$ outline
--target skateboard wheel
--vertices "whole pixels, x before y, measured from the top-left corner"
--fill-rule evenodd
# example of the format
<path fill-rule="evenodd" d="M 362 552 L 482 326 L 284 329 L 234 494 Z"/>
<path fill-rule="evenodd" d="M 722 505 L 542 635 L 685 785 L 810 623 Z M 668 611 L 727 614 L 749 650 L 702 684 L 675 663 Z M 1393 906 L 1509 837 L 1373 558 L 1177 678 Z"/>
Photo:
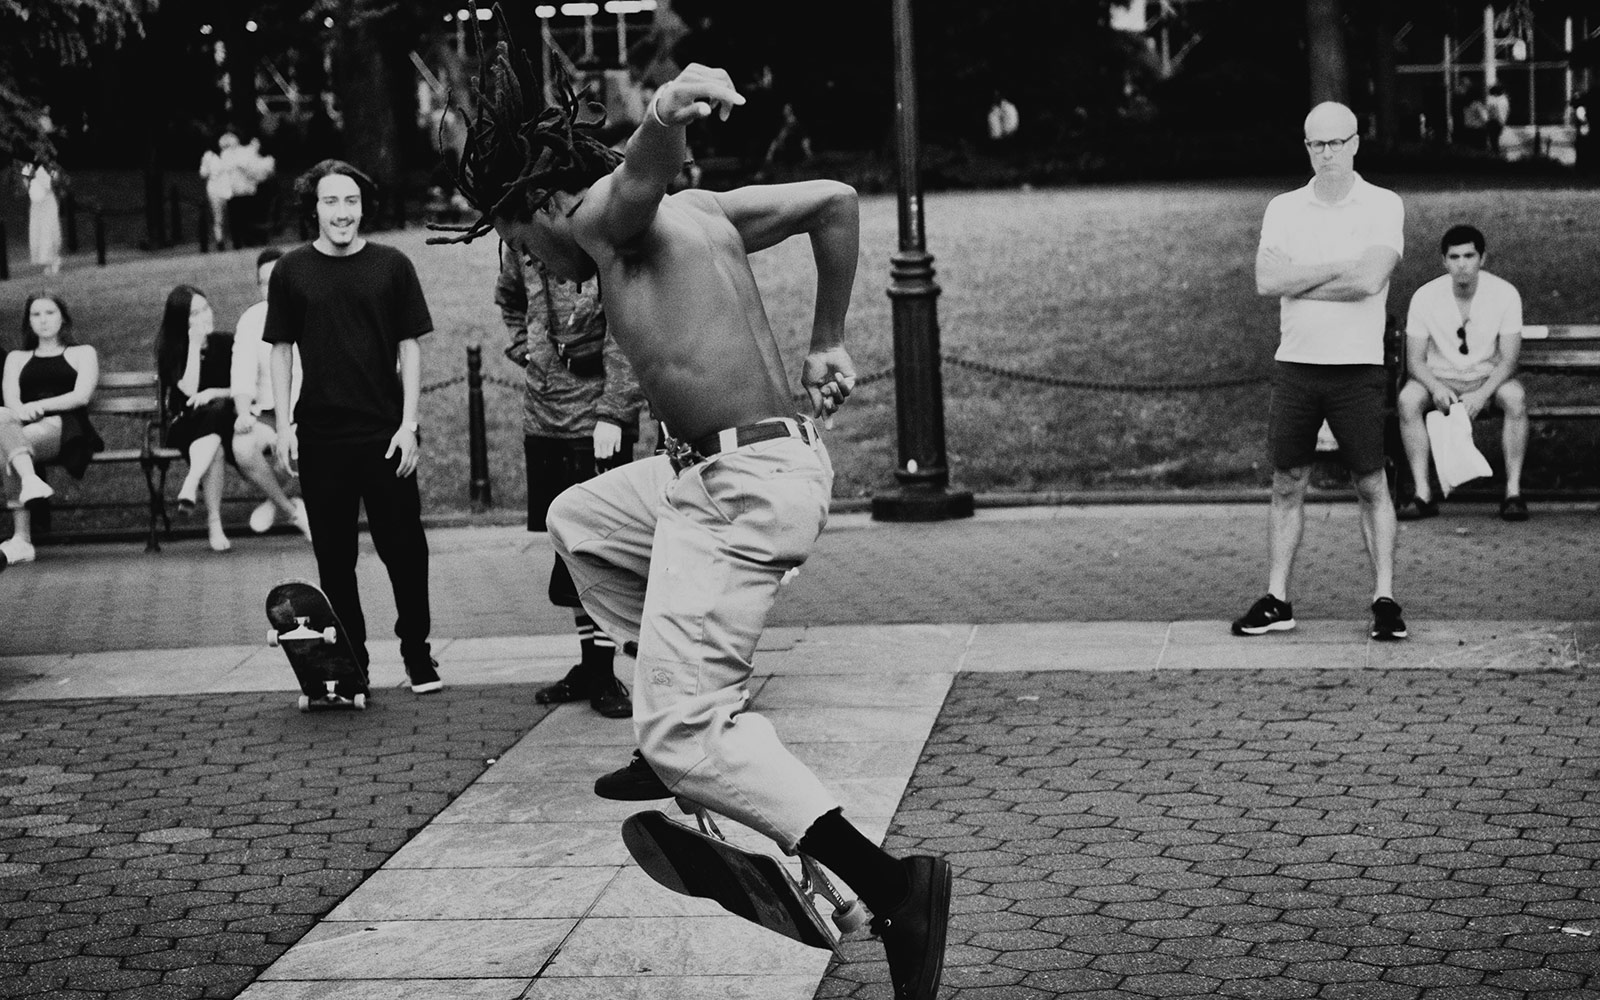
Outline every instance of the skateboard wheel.
<path fill-rule="evenodd" d="M 364 711 L 366 707 L 366 695 L 357 693 L 352 699 L 352 704 L 355 710 Z"/>
<path fill-rule="evenodd" d="M 310 698 L 303 694 L 299 696 L 297 703 L 298 709 L 303 713 L 310 711 Z"/>
<path fill-rule="evenodd" d="M 866 925 L 870 915 L 860 900 L 850 900 L 849 902 L 836 908 L 832 915 L 832 920 L 841 933 L 847 934 L 857 930 Z"/>
<path fill-rule="evenodd" d="M 267 639 L 268 646 L 272 648 L 277 648 L 280 644 L 279 639 L 279 635 L 276 629 L 269 627 Z"/>
<path fill-rule="evenodd" d="M 325 644 L 334 644 L 337 640 L 337 629 L 330 625 L 322 630 L 322 639 Z"/>

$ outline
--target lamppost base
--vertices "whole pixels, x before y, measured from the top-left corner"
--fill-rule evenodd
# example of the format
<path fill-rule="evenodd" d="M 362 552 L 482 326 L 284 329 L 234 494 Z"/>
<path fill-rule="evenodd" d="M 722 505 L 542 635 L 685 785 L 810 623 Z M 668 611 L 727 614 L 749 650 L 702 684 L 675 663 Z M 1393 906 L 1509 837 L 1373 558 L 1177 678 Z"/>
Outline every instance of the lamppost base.
<path fill-rule="evenodd" d="M 972 517 L 974 513 L 974 495 L 969 491 L 959 491 L 897 488 L 875 494 L 871 501 L 871 515 L 874 520 L 898 522 L 928 522 Z"/>

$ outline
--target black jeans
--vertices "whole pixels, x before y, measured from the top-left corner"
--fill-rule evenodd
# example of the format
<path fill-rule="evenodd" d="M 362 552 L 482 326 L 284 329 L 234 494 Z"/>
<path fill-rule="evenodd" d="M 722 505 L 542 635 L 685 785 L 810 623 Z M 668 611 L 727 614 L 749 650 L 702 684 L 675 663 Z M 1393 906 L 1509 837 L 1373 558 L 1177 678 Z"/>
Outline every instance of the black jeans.
<path fill-rule="evenodd" d="M 372 541 L 389 574 L 397 611 L 395 627 L 404 661 L 428 657 L 431 626 L 428 575 L 429 552 L 420 516 L 420 498 L 416 473 L 402 478 L 395 475 L 399 454 L 384 458 L 388 442 L 335 446 L 302 440 L 299 449 L 300 482 L 321 583 L 364 667 L 369 659 L 365 644 L 367 631 L 357 586 L 356 567 L 359 550 L 359 508 L 364 505 Z"/>
<path fill-rule="evenodd" d="M 529 435 L 524 437 L 528 490 L 528 531 L 545 532 L 547 511 L 557 495 L 569 487 L 631 462 L 638 437 L 625 431 L 619 449 L 610 458 L 596 462 L 592 439 L 588 437 L 568 439 Z M 565 563 L 557 555 L 549 581 L 548 594 L 553 606 L 579 608 L 581 602 Z"/>

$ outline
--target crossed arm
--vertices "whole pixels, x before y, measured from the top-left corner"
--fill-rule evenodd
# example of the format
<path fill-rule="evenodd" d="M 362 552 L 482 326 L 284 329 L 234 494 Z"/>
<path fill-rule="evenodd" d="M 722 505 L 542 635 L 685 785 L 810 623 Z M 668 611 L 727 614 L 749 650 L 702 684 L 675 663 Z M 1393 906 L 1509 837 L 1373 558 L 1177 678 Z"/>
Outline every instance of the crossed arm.
<path fill-rule="evenodd" d="M 69 362 L 78 371 L 74 388 L 67 393 L 26 403 L 21 402 L 20 387 L 20 373 L 28 359 L 22 351 L 9 352 L 5 360 L 3 378 L 0 382 L 0 400 L 22 423 L 31 423 L 53 414 L 65 412 L 87 406 L 97 385 L 99 376 L 98 357 L 94 348 L 86 345 L 77 345 L 67 348 Z"/>
<path fill-rule="evenodd" d="M 1390 247 L 1374 245 L 1368 248 L 1356 259 L 1316 264 L 1295 264 L 1287 254 L 1277 248 L 1264 246 L 1257 252 L 1256 273 L 1258 294 L 1268 297 L 1291 297 L 1330 301 L 1357 301 L 1379 293 L 1387 283 L 1400 258 L 1398 253 Z"/>

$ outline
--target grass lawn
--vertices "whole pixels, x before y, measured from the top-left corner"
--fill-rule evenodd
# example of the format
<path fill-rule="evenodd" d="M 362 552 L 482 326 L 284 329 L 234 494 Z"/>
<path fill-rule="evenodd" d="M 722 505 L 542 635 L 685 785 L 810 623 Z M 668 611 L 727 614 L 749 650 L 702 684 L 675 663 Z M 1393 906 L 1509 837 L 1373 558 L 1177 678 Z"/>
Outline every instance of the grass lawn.
<path fill-rule="evenodd" d="M 1145 383 L 1193 381 L 1266 372 L 1276 341 L 1277 303 L 1254 294 L 1253 259 L 1262 211 L 1270 198 L 1295 180 L 932 194 L 925 199 L 927 238 L 943 291 L 937 304 L 945 354 L 1039 375 Z M 1267 395 L 1265 385 L 1209 391 L 1112 392 L 1055 388 L 944 367 L 947 435 L 953 483 L 979 492 L 1213 489 L 1262 486 L 1269 480 L 1262 461 Z M 1489 267 L 1522 289 L 1528 323 L 1600 322 L 1600 248 L 1592 221 L 1600 217 L 1600 191 L 1589 189 L 1407 189 L 1407 252 L 1390 290 L 1389 311 L 1403 315 L 1411 291 L 1440 271 L 1436 239 L 1454 221 L 1471 221 L 1489 234 Z M 91 251 L 76 258 L 53 284 L 68 297 L 81 338 L 98 345 L 107 368 L 146 367 L 164 296 L 175 283 L 190 281 L 210 293 L 224 327 L 252 300 L 253 252 L 118 254 L 112 267 L 95 268 Z M 483 344 L 486 373 L 510 383 L 521 373 L 499 355 L 505 335 L 491 300 L 495 254 L 493 239 L 462 247 L 427 247 L 420 228 L 375 237 L 403 248 L 417 263 L 438 330 L 424 340 L 424 384 L 464 375 L 466 346 Z M 862 254 L 850 320 L 850 346 L 862 374 L 888 369 L 893 359 L 887 265 L 897 245 L 895 200 L 878 195 L 862 200 Z M 860 498 L 890 484 L 897 455 L 893 381 L 887 378 L 859 389 L 828 439 L 838 473 L 835 496 Z M 428 510 L 467 509 L 466 389 L 458 383 L 425 395 L 422 418 L 427 436 L 422 481 Z M 792 240 L 754 258 L 774 328 L 797 366 L 809 333 L 813 275 L 806 241 Z M 491 469 L 497 507 L 517 508 L 524 496 L 518 391 L 497 381 L 487 387 Z M 13 338 L 24 297 L 42 279 L 13 253 L 13 279 L 0 284 L 0 317 Z M 69 495 L 96 500 L 136 477 L 94 469 Z M 1591 428 L 1581 443 L 1561 445 L 1562 461 L 1575 462 L 1594 441 Z M 1537 455 L 1528 485 L 1538 486 Z M 1560 391 L 1589 392 L 1581 383 Z"/>

